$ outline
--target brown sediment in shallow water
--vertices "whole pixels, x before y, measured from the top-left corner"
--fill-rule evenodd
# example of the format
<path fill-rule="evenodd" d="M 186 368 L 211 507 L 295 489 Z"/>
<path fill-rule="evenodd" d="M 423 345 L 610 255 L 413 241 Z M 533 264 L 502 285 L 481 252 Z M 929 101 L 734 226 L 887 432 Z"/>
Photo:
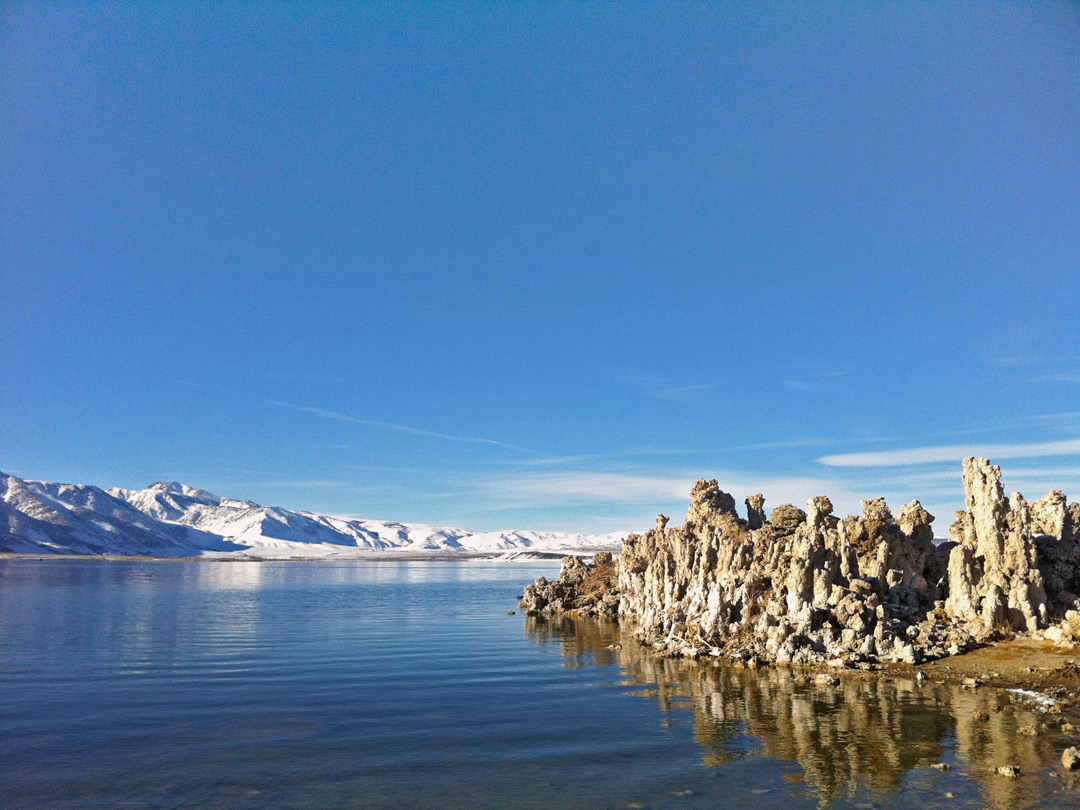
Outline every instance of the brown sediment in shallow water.
<path fill-rule="evenodd" d="M 1016 687 L 1051 693 L 1061 689 L 1080 700 L 1080 649 L 1059 646 L 1048 641 L 1028 638 L 1020 638 L 996 643 L 961 655 L 929 662 L 916 668 L 929 677 L 960 682 L 975 677 L 985 686 Z"/>
<path fill-rule="evenodd" d="M 541 580 L 526 589 L 520 607 L 530 614 L 620 615 L 632 625 L 638 637 L 663 656 L 704 656 L 799 665 L 818 664 L 868 668 L 889 664 L 915 664 L 956 655 L 1015 637 L 1043 638 L 1066 646 L 1080 639 L 1080 503 L 1069 504 L 1060 490 L 1030 504 L 1018 493 L 1005 498 L 999 468 L 985 459 L 969 458 L 962 465 L 967 509 L 957 512 L 949 543 L 935 546 L 930 514 L 915 500 L 893 513 L 882 498 L 863 501 L 862 514 L 838 520 L 828 497 L 812 497 L 804 511 L 791 505 L 779 506 L 764 520 L 764 500 L 759 494 L 748 498 L 748 521 L 735 512 L 735 499 L 712 481 L 699 480 L 693 489 L 687 518 L 681 526 L 668 529 L 666 516 L 659 516 L 656 529 L 626 539 L 612 574 L 603 577 L 577 558 L 567 557 L 558 581 Z"/>

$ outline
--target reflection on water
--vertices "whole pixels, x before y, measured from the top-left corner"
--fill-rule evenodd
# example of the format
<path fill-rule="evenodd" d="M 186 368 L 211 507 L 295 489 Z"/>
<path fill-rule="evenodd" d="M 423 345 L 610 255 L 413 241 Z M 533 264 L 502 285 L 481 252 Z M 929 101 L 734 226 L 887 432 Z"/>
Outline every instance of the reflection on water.
<path fill-rule="evenodd" d="M 1048 725 L 1040 737 L 1021 737 L 1017 726 L 1054 719 L 1010 704 L 1000 693 L 898 681 L 850 681 L 837 688 L 819 686 L 782 669 L 749 670 L 655 658 L 609 623 L 537 621 L 511 614 L 522 583 L 557 574 L 559 562 L 518 564 L 394 562 L 362 563 L 60 561 L 0 563 L 0 805 L 6 810 L 94 810 L 118 807 L 277 810 L 426 808 L 430 810 L 683 810 L 750 807 L 777 810 L 893 808 L 1077 807 L 1077 795 L 1045 776 L 1067 741 Z M 1031 774 L 1013 782 L 992 772 L 1008 762 Z M 938 761 L 954 766 L 945 774 L 928 767 Z"/>
<path fill-rule="evenodd" d="M 540 643 L 559 643 L 567 667 L 619 664 L 631 693 L 656 701 L 665 713 L 690 712 L 705 768 L 716 768 L 755 754 L 798 763 L 800 771 L 791 775 L 825 805 L 841 797 L 853 798 L 868 790 L 893 798 L 904 791 L 922 793 L 920 804 L 931 806 L 948 792 L 984 801 L 1001 809 L 1043 806 L 1056 795 L 1069 807 L 1080 803 L 1080 794 L 1053 776 L 1062 750 L 1076 741 L 1060 732 L 1061 716 L 1013 703 L 1006 691 L 967 688 L 933 682 L 859 674 L 844 678 L 840 686 L 825 685 L 799 672 L 782 668 L 749 669 L 719 662 L 658 658 L 613 623 L 597 619 L 527 618 L 526 633 Z M 1004 764 L 1018 765 L 1026 776 L 1018 780 L 1001 776 L 995 769 Z M 1032 725 L 1041 733 L 1030 737 L 1017 730 Z M 945 773 L 930 767 L 939 762 L 953 768 Z"/>

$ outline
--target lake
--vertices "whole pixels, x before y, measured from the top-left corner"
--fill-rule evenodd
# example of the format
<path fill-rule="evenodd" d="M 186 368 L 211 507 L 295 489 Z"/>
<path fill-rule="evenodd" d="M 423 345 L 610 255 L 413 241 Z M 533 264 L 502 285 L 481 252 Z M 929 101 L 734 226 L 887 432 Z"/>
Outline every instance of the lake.
<path fill-rule="evenodd" d="M 829 688 L 782 669 L 757 670 L 654 658 L 612 624 L 509 616 L 524 585 L 540 575 L 558 576 L 559 563 L 409 562 L 310 563 L 90 561 L 0 561 L 0 804 L 6 808 L 792 808 L 1074 807 L 1079 795 L 1066 779 L 1051 777 L 1061 750 L 1069 743 L 1051 717 L 996 690 L 972 690 L 907 680 L 864 680 Z M 995 767 L 1017 763 L 1026 774 L 1018 781 L 995 774 Z M 1017 735 L 1020 725 L 1044 723 L 1038 737 Z"/>

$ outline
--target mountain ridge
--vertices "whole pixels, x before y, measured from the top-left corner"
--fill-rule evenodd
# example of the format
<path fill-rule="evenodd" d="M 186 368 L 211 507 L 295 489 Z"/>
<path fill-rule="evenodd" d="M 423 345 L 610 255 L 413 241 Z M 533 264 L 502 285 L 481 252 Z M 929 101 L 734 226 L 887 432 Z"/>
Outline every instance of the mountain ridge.
<path fill-rule="evenodd" d="M 18 553 L 273 559 L 329 559 L 365 556 L 375 552 L 395 553 L 494 554 L 517 552 L 593 552 L 618 550 L 625 531 L 601 535 L 519 530 L 476 532 L 461 528 L 345 517 L 285 509 L 221 496 L 174 481 L 154 483 L 141 490 L 31 480 L 0 472 L 0 552 Z"/>

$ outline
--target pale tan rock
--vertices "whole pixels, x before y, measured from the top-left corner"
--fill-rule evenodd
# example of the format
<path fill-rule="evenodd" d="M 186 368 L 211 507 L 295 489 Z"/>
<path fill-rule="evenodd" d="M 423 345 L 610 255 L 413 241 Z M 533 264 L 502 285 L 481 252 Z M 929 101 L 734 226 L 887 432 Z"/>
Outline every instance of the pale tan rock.
<path fill-rule="evenodd" d="M 950 529 L 950 535 L 957 545 L 952 549 L 949 560 L 947 612 L 954 621 L 971 625 L 979 636 L 988 636 L 996 630 L 1005 629 L 1033 631 L 1048 624 L 1048 608 L 1042 575 L 1037 566 L 1037 549 L 1033 538 L 1030 508 L 1018 492 L 1006 501 L 1000 481 L 1001 469 L 985 459 L 969 458 L 964 461 L 963 472 L 967 510 L 957 513 L 957 520 Z"/>
<path fill-rule="evenodd" d="M 784 504 L 772 510 L 769 521 L 774 526 L 783 531 L 793 531 L 806 521 L 806 513 L 800 509 L 791 504 Z"/>
<path fill-rule="evenodd" d="M 528 615 L 571 613 L 582 615 L 613 616 L 617 614 L 619 603 L 618 589 L 615 585 L 616 567 L 610 553 L 602 552 L 595 555 L 590 565 L 577 556 L 564 556 L 559 579 L 552 582 L 542 576 L 524 590 L 518 606 Z"/>
<path fill-rule="evenodd" d="M 767 521 L 767 516 L 764 508 L 765 500 L 763 494 L 755 494 L 747 497 L 744 502 L 747 510 L 747 527 L 751 530 L 755 530 L 764 526 Z"/>
<path fill-rule="evenodd" d="M 825 496 L 815 496 L 810 499 L 807 504 L 806 521 L 812 527 L 819 529 L 826 528 L 830 523 L 829 518 L 832 516 L 833 506 L 829 498 Z M 836 521 L 834 518 L 831 522 L 835 525 Z"/>
<path fill-rule="evenodd" d="M 737 516 L 734 496 L 720 490 L 717 480 L 698 479 L 691 492 L 691 502 L 687 517 L 687 522 L 701 522 L 713 514 L 722 513 Z"/>
<path fill-rule="evenodd" d="M 1080 591 L 1080 551 L 1073 527 L 1080 521 L 1054 492 L 1031 507 L 1018 492 L 1007 500 L 1000 484 L 1000 468 L 973 457 L 962 464 L 966 503 L 950 530 L 953 543 L 934 545 L 933 516 L 915 499 L 894 513 L 882 498 L 863 500 L 861 514 L 838 520 L 827 496 L 810 498 L 805 512 L 789 503 L 775 508 L 765 522 L 763 495 L 746 497 L 748 521 L 735 512 L 735 500 L 713 480 L 699 479 L 694 485 L 685 523 L 672 529 L 662 514 L 655 529 L 627 537 L 607 579 L 567 559 L 560 580 L 537 587 L 521 605 L 528 612 L 618 612 L 661 656 L 724 656 L 756 665 L 771 662 L 803 664 L 843 661 L 852 667 L 898 661 L 911 664 L 964 652 L 1003 633 L 1043 630 L 1049 626 L 1051 608 L 1059 618 L 1069 607 L 1070 586 Z M 1077 560 L 1075 572 L 1065 564 L 1052 577 L 1054 602 L 1046 596 L 1046 560 Z M 1035 535 L 1050 525 L 1060 528 L 1061 539 L 1047 535 L 1036 545 Z M 1065 640 L 1067 620 L 1050 636 Z M 595 592 L 601 579 L 608 590 Z"/>
<path fill-rule="evenodd" d="M 1053 490 L 1041 499 L 1031 503 L 1032 527 L 1036 533 L 1061 538 L 1065 532 L 1066 521 L 1068 513 L 1066 496 L 1061 490 Z"/>

